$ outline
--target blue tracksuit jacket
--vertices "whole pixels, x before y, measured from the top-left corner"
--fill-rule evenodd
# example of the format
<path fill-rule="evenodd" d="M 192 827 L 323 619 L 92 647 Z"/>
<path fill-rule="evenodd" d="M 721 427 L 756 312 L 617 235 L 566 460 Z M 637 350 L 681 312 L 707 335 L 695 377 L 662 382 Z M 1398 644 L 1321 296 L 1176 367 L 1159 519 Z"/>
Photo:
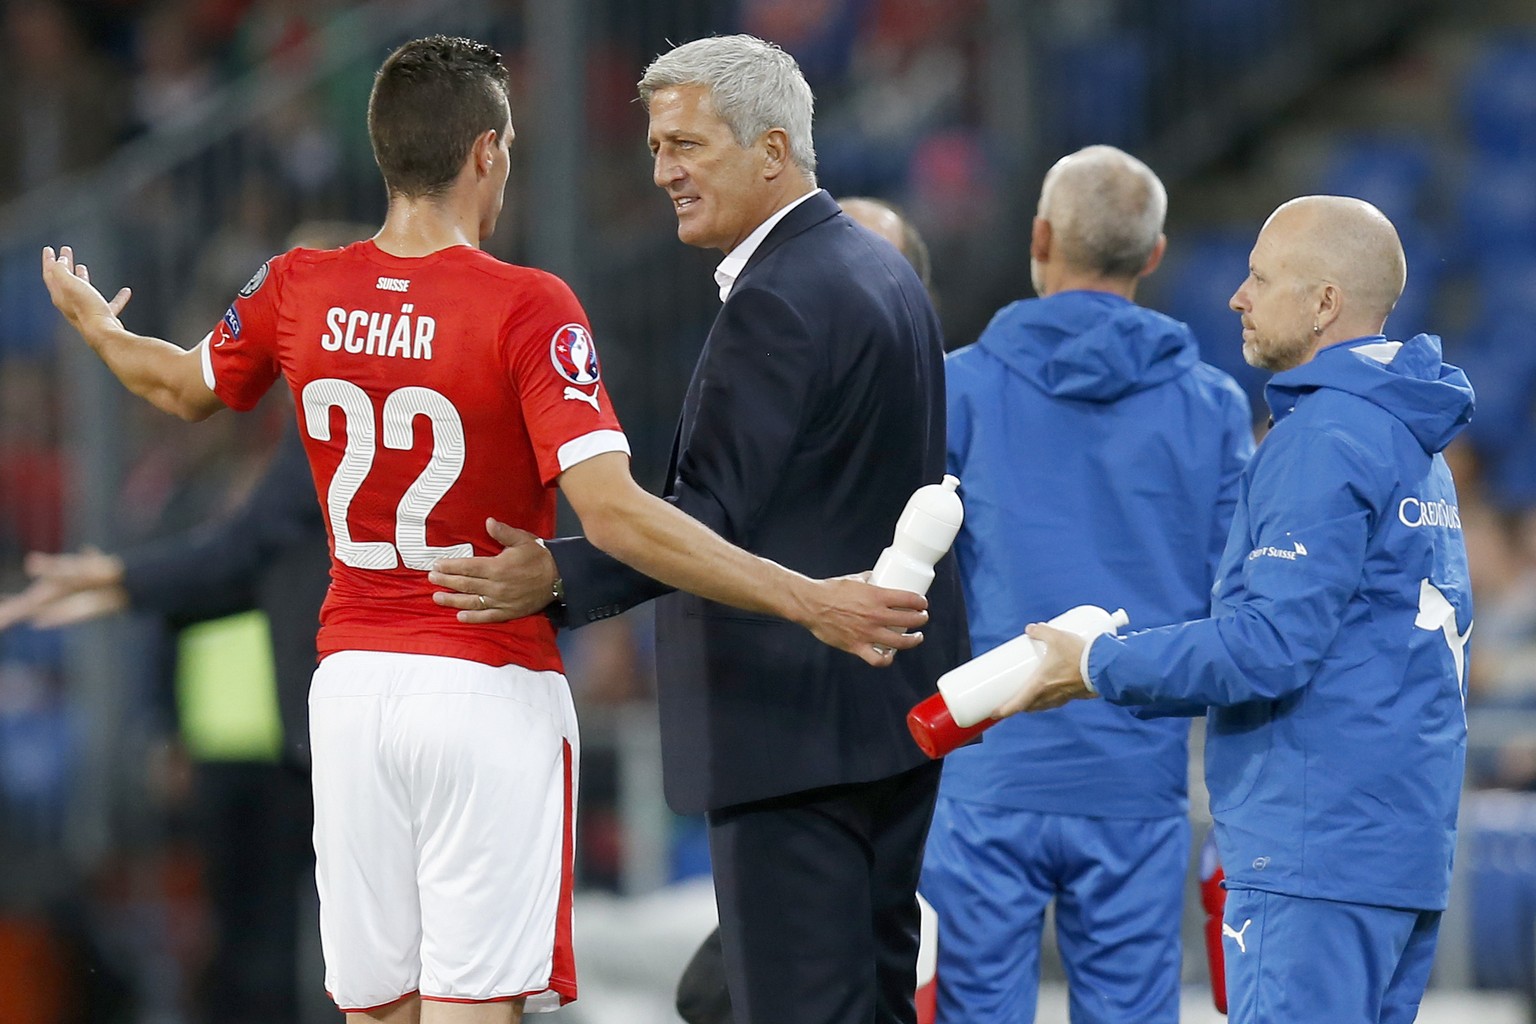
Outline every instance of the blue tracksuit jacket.
<path fill-rule="evenodd" d="M 1126 608 L 1135 626 L 1159 625 L 1209 615 L 1211 583 L 1236 502 L 1240 471 L 1253 449 L 1249 403 L 1229 376 L 1199 361 L 1195 340 L 1185 325 L 1112 294 L 1071 291 L 1008 305 L 995 316 L 977 343 L 947 357 L 948 469 L 961 479 L 966 515 L 956 546 L 974 650 L 978 655 L 1022 633 L 1025 627 L 1081 603 Z M 1015 716 L 992 727 L 981 742 L 947 757 L 941 791 L 948 798 L 1045 813 L 1145 819 L 1182 814 L 1186 806 L 1188 722 L 1177 718 L 1140 722 L 1124 709 L 1094 700 L 1040 714 Z"/>
<path fill-rule="evenodd" d="M 1219 571 L 1212 618 L 1093 642 L 1088 675 L 1104 697 L 1117 704 L 1190 703 L 1209 706 L 1205 772 L 1229 887 L 1427 911 L 1446 907 L 1465 750 L 1465 641 L 1472 624 L 1472 604 L 1456 492 L 1441 451 L 1470 419 L 1474 395 L 1462 371 L 1441 361 L 1440 339 L 1423 334 L 1401 344 L 1376 336 L 1329 346 L 1304 365 L 1274 376 L 1265 393 L 1277 423 L 1243 474 L 1239 504 Z"/>

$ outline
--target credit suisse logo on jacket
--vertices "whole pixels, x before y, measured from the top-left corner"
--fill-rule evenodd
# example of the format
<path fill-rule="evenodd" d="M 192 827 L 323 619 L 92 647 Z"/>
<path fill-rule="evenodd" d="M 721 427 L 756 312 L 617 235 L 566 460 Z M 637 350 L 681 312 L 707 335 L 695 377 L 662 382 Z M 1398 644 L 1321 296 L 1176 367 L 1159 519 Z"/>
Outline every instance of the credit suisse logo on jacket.
<path fill-rule="evenodd" d="M 1457 530 L 1462 528 L 1458 506 L 1442 500 L 1425 499 L 1411 496 L 1405 498 L 1399 503 L 1397 512 L 1399 520 L 1409 528 L 1436 527 Z"/>

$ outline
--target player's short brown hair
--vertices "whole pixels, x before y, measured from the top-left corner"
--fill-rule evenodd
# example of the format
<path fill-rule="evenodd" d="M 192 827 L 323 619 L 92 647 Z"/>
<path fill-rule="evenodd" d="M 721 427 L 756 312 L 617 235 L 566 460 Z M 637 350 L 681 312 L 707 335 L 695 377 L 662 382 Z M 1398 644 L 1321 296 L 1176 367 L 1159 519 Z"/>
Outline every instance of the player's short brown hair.
<path fill-rule="evenodd" d="M 508 117 L 508 74 L 496 50 L 482 42 L 440 35 L 410 41 L 394 51 L 377 71 L 368 106 L 368 127 L 375 158 L 390 194 L 415 198 L 443 194 L 455 179 L 476 138 L 487 130 L 504 131 Z"/>

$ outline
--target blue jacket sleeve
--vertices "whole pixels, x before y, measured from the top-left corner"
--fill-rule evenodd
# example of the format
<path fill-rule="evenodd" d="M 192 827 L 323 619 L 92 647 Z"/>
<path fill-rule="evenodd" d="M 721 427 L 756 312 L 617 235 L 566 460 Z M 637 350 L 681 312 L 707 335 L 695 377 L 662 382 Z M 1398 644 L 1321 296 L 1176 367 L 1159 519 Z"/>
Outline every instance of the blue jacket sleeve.
<path fill-rule="evenodd" d="M 1308 684 L 1334 640 L 1345 606 L 1360 585 L 1368 540 L 1389 487 L 1384 468 L 1352 440 L 1334 431 L 1306 430 L 1271 437 L 1258 457 L 1247 488 L 1252 537 L 1235 586 L 1221 601 L 1226 610 L 1216 617 L 1149 630 L 1120 640 L 1105 637 L 1095 642 L 1088 661 L 1091 678 L 1103 697 L 1117 704 L 1189 703 L 1222 706 L 1283 698 Z"/>

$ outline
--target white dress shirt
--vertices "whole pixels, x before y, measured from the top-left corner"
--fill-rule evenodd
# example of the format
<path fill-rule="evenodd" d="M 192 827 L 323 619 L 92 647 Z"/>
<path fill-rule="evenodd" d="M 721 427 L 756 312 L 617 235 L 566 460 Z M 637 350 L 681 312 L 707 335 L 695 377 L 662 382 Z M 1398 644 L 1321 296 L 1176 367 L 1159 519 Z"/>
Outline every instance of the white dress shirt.
<path fill-rule="evenodd" d="M 797 206 L 822 190 L 817 188 L 790 202 L 764 221 L 722 260 L 714 272 L 714 277 L 719 287 L 720 298 L 723 303 L 728 298 L 737 278 L 759 246 L 775 225 Z"/>

